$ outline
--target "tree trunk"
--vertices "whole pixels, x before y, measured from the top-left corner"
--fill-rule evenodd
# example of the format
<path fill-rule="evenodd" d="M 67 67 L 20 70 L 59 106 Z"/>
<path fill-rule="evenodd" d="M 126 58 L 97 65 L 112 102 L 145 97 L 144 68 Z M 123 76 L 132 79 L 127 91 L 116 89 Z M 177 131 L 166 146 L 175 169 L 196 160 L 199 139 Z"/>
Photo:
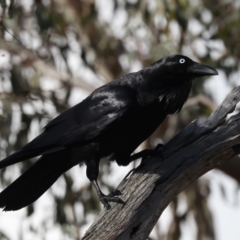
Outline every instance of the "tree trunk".
<path fill-rule="evenodd" d="M 166 144 L 166 148 L 163 151 L 163 159 L 161 156 L 149 157 L 143 160 L 141 165 L 129 176 L 122 181 L 117 189 L 122 192 L 121 198 L 127 203 L 123 206 L 113 203 L 111 210 L 103 210 L 98 218 L 88 230 L 82 240 L 95 240 L 99 239 L 104 240 L 126 240 L 130 239 L 139 240 L 144 240 L 147 238 L 163 211 L 174 198 L 191 183 L 208 171 L 231 159 L 240 152 L 240 114 L 238 113 L 226 120 L 227 115 L 233 112 L 237 103 L 240 101 L 240 86 L 232 90 L 224 101 L 210 117 L 200 124 L 195 121 L 190 124 L 181 132 Z"/>

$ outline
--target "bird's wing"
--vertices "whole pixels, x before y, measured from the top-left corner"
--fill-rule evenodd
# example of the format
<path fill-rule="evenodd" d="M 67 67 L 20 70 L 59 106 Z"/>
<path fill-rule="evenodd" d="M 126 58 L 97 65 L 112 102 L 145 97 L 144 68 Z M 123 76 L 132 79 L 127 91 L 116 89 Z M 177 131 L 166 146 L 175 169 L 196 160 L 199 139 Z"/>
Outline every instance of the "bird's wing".
<path fill-rule="evenodd" d="M 95 92 L 89 97 L 84 104 L 84 111 L 80 111 L 76 113 L 77 119 L 77 125 L 72 126 L 68 132 L 64 135 L 62 145 L 64 146 L 68 146 L 76 142 L 87 142 L 93 140 L 100 135 L 104 134 L 105 130 L 107 130 L 119 122 L 123 118 L 128 116 L 127 112 L 131 112 L 136 105 L 137 104 L 136 91 L 128 87 L 116 85 L 106 85 L 108 86 L 99 89 Z"/>
<path fill-rule="evenodd" d="M 44 132 L 27 144 L 19 151 L 0 161 L 0 168 L 37 156 L 51 153 L 62 150 L 77 142 L 77 146 L 82 146 L 94 141 L 95 138 L 104 133 L 104 132 L 123 118 L 128 115 L 127 113 L 132 110 L 137 103 L 136 92 L 131 88 L 118 85 L 114 85 L 108 84 L 96 90 L 82 102 L 71 108 L 61 114 L 46 125 Z"/>
<path fill-rule="evenodd" d="M 60 115 L 45 126 L 45 131 L 38 137 L 24 147 L 25 150 L 36 148 L 46 149 L 42 154 L 59 150 L 76 142 L 83 145 L 92 140 L 100 134 L 104 133 L 105 129 L 111 127 L 113 123 L 117 123 L 128 111 L 131 111 L 132 107 L 136 105 L 137 99 L 135 90 L 128 87 L 117 85 L 106 85 L 96 90 L 87 98 L 83 101 Z"/>

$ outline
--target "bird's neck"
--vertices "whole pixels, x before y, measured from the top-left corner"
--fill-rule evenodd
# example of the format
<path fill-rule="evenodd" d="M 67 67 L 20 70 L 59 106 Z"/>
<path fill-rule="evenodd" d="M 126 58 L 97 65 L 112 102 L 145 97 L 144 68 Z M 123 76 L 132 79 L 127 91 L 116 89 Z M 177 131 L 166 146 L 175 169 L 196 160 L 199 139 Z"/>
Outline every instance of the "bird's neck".
<path fill-rule="evenodd" d="M 186 101 L 189 95 L 191 89 L 192 83 L 193 82 L 186 82 L 184 85 L 176 87 L 156 88 L 140 88 L 138 92 L 138 98 L 141 105 L 148 105 L 155 104 L 159 105 L 159 107 L 167 112 L 167 114 L 172 114 L 180 111 L 183 105 Z"/>
<path fill-rule="evenodd" d="M 138 102 L 139 100 L 140 105 L 145 106 L 156 104 L 158 105 L 160 109 L 164 109 L 168 114 L 172 114 L 176 112 L 180 111 L 183 105 L 187 99 L 191 89 L 192 81 L 186 80 L 179 80 L 180 84 L 176 86 L 168 86 L 168 80 L 164 81 L 157 81 L 153 78 L 144 79 L 143 75 L 141 71 L 137 73 L 131 73 L 124 76 L 114 81 L 112 84 L 117 84 L 129 87 L 133 89 L 137 92 Z"/>
<path fill-rule="evenodd" d="M 167 91 L 160 94 L 159 98 L 158 98 L 161 103 L 163 104 L 164 108 L 168 113 L 169 114 L 173 114 L 180 111 L 182 109 L 183 105 L 186 101 L 188 97 L 192 86 L 192 82 L 188 82 L 180 87 L 168 89 Z"/>

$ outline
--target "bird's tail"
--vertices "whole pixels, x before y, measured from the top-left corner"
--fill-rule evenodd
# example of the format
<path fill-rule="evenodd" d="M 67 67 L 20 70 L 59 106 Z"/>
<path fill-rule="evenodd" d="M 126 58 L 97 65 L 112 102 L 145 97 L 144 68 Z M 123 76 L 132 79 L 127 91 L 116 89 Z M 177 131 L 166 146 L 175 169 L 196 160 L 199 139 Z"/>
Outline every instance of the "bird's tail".
<path fill-rule="evenodd" d="M 0 161 L 0 169 L 1 169 L 10 165 L 14 164 L 18 162 L 20 162 L 33 157 L 40 155 L 41 154 L 39 154 L 35 152 L 30 152 L 32 151 L 26 152 L 21 150 L 19 151 L 18 151 L 12 154 L 4 159 Z"/>
<path fill-rule="evenodd" d="M 41 155 L 46 155 L 55 152 L 60 151 L 64 149 L 64 147 L 59 146 L 55 147 L 51 147 L 50 149 L 43 148 L 33 149 L 28 149 L 26 148 L 27 144 L 26 146 L 21 149 L 21 150 L 14 153 L 4 159 L 0 161 L 0 169 L 1 169 L 8 166 L 25 160 L 28 159 Z"/>
<path fill-rule="evenodd" d="M 61 174 L 68 170 L 72 167 L 68 160 L 69 157 L 66 151 L 62 151 L 53 154 L 43 155 L 36 163 L 17 179 L 13 183 L 0 193 L 0 208 L 3 208 L 4 211 L 17 210 L 22 208 L 32 203 L 36 200 L 59 178 Z"/>

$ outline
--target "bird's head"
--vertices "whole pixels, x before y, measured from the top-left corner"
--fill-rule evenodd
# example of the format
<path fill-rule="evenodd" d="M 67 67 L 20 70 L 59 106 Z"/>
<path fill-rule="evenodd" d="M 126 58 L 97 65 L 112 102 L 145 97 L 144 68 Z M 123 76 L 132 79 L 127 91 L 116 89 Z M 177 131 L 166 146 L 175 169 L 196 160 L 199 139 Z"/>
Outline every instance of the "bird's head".
<path fill-rule="evenodd" d="M 144 79 L 149 79 L 157 87 L 166 87 L 170 86 L 171 87 L 185 85 L 185 83 L 190 82 L 199 77 L 212 75 L 216 75 L 219 73 L 215 69 L 207 65 L 202 64 L 195 62 L 189 58 L 185 56 L 181 55 L 172 55 L 163 58 L 142 70 L 142 72 Z"/>
<path fill-rule="evenodd" d="M 213 68 L 209 66 L 195 62 L 189 58 L 185 56 L 181 55 L 172 55 L 163 58 L 140 71 L 139 72 L 140 76 L 141 84 L 139 88 L 139 98 L 143 104 L 148 104 L 154 102 L 162 103 L 162 104 L 169 114 L 180 111 L 190 92 L 192 84 L 192 81 L 198 77 L 213 75 L 218 75 L 217 71 Z"/>

